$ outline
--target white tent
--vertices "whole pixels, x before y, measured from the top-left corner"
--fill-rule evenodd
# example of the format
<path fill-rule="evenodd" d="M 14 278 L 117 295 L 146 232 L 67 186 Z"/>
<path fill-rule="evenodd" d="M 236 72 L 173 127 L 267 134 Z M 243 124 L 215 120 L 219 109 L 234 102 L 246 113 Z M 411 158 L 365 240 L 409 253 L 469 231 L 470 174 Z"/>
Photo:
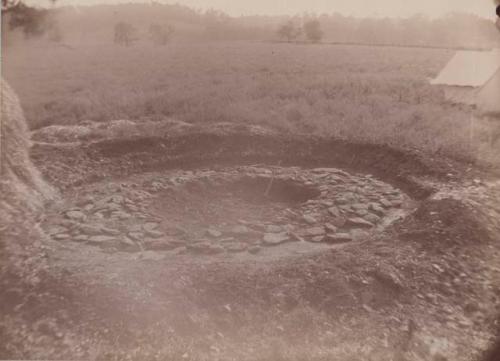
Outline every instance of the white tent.
<path fill-rule="evenodd" d="M 480 114 L 495 115 L 500 115 L 500 50 L 494 50 L 490 51 L 458 51 L 441 72 L 435 79 L 431 80 L 431 84 L 441 86 L 444 90 L 446 98 L 452 102 L 472 105 L 476 105 Z"/>
<path fill-rule="evenodd" d="M 477 105 L 483 114 L 488 115 L 500 115 L 500 68 L 494 75 L 479 91 L 477 95 Z"/>

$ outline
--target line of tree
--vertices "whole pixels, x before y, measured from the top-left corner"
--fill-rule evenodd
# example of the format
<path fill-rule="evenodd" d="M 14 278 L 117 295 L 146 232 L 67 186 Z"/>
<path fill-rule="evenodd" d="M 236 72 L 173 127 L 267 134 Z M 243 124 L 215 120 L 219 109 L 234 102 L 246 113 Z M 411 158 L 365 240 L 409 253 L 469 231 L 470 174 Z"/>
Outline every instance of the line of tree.
<path fill-rule="evenodd" d="M 129 46 L 135 41 L 139 39 L 136 36 L 137 32 L 136 28 L 131 24 L 126 22 L 120 22 L 115 25 L 114 30 L 114 44 L 125 46 Z"/>
<path fill-rule="evenodd" d="M 310 42 L 316 43 L 321 41 L 323 37 L 324 34 L 321 28 L 321 24 L 319 20 L 315 19 L 313 19 L 305 22 L 303 26 L 303 30 L 306 37 Z"/>
<path fill-rule="evenodd" d="M 432 19 L 422 15 L 416 15 L 409 18 L 396 19 L 386 18 L 359 18 L 347 17 L 339 14 L 315 16 L 308 15 L 300 16 L 285 20 L 282 24 L 278 26 L 275 35 L 280 39 L 290 42 L 304 39 L 311 42 L 325 41 L 343 43 L 377 44 L 421 46 L 480 47 L 491 47 L 500 45 L 498 33 L 493 22 L 474 15 L 459 13 L 453 13 L 441 18 Z"/>
<path fill-rule="evenodd" d="M 297 41 L 304 34 L 306 40 L 313 43 L 317 43 L 321 41 L 324 35 L 324 34 L 321 28 L 321 23 L 316 19 L 311 19 L 304 22 L 302 26 L 298 25 L 293 20 L 289 20 L 283 24 L 278 28 L 277 33 L 278 37 L 287 41 L 288 42 Z"/>
<path fill-rule="evenodd" d="M 135 26 L 127 22 L 120 22 L 115 25 L 114 30 L 114 43 L 118 45 L 125 46 L 131 46 L 134 42 L 139 40 L 139 32 Z M 156 23 L 150 25 L 148 33 L 149 37 L 153 44 L 160 46 L 164 46 L 168 44 L 172 36 L 175 31 L 174 27 L 170 25 L 163 26 Z"/>
<path fill-rule="evenodd" d="M 175 37 L 180 40 L 272 40 L 279 38 L 290 42 L 300 40 L 312 42 L 323 42 L 423 46 L 476 47 L 491 47 L 500 45 L 498 32 L 493 21 L 469 14 L 456 13 L 440 18 L 431 18 L 421 15 L 398 19 L 384 18 L 357 18 L 336 13 L 319 15 L 305 14 L 294 17 L 262 16 L 248 16 L 232 17 L 222 12 L 214 10 L 201 11 L 177 4 L 170 5 L 152 2 L 147 4 L 134 3 L 114 5 L 101 5 L 80 7 L 77 12 L 73 7 L 61 7 L 45 11 L 41 8 L 36 14 L 48 14 L 43 16 L 31 16 L 35 11 L 18 7 L 19 11 L 10 13 L 2 24 L 11 23 L 12 27 L 22 29 L 26 36 L 40 33 L 44 27 L 41 18 L 55 15 L 67 41 L 93 41 L 106 38 L 115 23 L 120 19 L 125 19 L 136 26 L 148 30 L 152 24 L 176 24 Z M 166 25 L 162 31 L 156 30 L 148 35 L 151 41 L 159 45 L 168 43 L 173 35 Z M 62 37 L 55 28 L 52 32 L 52 39 L 56 40 Z M 32 21 L 24 21 L 23 17 L 32 17 Z M 2 30 L 8 30 L 8 26 L 3 25 Z M 16 25 L 23 24 L 22 28 Z"/>

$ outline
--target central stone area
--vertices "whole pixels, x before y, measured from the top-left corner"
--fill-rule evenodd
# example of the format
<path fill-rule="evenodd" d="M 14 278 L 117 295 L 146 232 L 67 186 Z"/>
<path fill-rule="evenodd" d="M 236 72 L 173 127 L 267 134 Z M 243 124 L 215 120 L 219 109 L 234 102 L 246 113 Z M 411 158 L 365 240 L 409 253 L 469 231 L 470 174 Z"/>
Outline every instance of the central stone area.
<path fill-rule="evenodd" d="M 43 226 L 57 242 L 76 242 L 114 252 L 168 251 L 180 254 L 213 255 L 244 253 L 257 256 L 269 248 L 295 244 L 313 250 L 317 247 L 351 242 L 380 231 L 394 220 L 404 216 L 411 207 L 411 200 L 401 191 L 368 175 L 350 174 L 340 169 L 330 168 L 302 169 L 297 167 L 272 167 L 263 165 L 222 168 L 190 171 L 178 170 L 144 174 L 119 182 L 108 182 L 79 190 L 74 198 L 54 207 Z"/>

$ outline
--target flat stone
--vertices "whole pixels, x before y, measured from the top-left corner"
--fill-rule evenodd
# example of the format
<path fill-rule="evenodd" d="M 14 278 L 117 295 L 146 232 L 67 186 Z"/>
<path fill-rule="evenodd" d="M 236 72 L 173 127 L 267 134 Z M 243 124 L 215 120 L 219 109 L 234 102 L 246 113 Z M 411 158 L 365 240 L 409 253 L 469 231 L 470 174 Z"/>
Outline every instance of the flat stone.
<path fill-rule="evenodd" d="M 380 217 L 384 216 L 385 212 L 385 211 L 381 206 L 376 203 L 371 203 L 369 207 L 369 210 L 375 214 Z"/>
<path fill-rule="evenodd" d="M 213 245 L 209 243 L 205 242 L 200 243 L 190 244 L 186 246 L 188 250 L 194 253 L 200 254 L 213 255 L 223 253 L 225 252 L 225 250 L 222 246 L 218 245 Z"/>
<path fill-rule="evenodd" d="M 140 242 L 144 239 L 145 236 L 144 233 L 140 232 L 129 232 L 127 235 L 133 240 Z"/>
<path fill-rule="evenodd" d="M 328 207 L 332 207 L 334 204 L 334 202 L 330 201 L 329 201 L 324 200 L 320 201 L 320 205 L 321 204 L 324 206 Z"/>
<path fill-rule="evenodd" d="M 145 261 L 159 261 L 164 260 L 166 256 L 158 253 L 154 251 L 144 251 L 143 253 L 142 251 L 138 258 Z"/>
<path fill-rule="evenodd" d="M 139 208 L 133 205 L 127 205 L 128 210 L 132 212 L 136 212 L 140 209 Z"/>
<path fill-rule="evenodd" d="M 65 233 L 61 233 L 53 235 L 53 238 L 56 240 L 66 240 L 70 238 L 71 236 L 69 234 Z"/>
<path fill-rule="evenodd" d="M 247 224 L 249 225 L 247 226 L 251 227 L 252 230 L 256 230 L 261 232 L 265 232 L 266 228 L 266 225 L 262 223 L 258 222 L 252 222 Z"/>
<path fill-rule="evenodd" d="M 128 230 L 131 232 L 140 232 L 142 231 L 142 227 L 138 224 L 134 224 L 130 226 L 129 225 Z"/>
<path fill-rule="evenodd" d="M 324 228 L 322 227 L 311 227 L 313 228 L 305 229 L 301 234 L 302 236 L 309 237 L 323 236 L 326 232 Z"/>
<path fill-rule="evenodd" d="M 102 234 L 113 235 L 119 235 L 121 231 L 100 226 L 95 226 L 87 224 L 83 224 L 78 226 L 79 231 L 87 235 L 98 235 Z"/>
<path fill-rule="evenodd" d="M 303 216 L 303 219 L 306 223 L 311 224 L 316 224 L 317 222 L 317 221 L 313 216 L 309 215 L 307 215 L 307 214 Z"/>
<path fill-rule="evenodd" d="M 290 240 L 290 236 L 286 233 L 266 233 L 263 238 L 263 244 L 269 246 L 273 246 L 281 244 L 286 242 Z"/>
<path fill-rule="evenodd" d="M 332 244 L 347 243 L 353 241 L 353 239 L 350 234 L 346 233 L 336 233 L 334 234 L 329 234 L 325 236 L 324 241 L 326 243 Z"/>
<path fill-rule="evenodd" d="M 62 233 L 65 233 L 69 230 L 65 227 L 61 226 L 53 226 L 55 227 L 51 227 L 48 232 L 50 235 L 54 235 Z"/>
<path fill-rule="evenodd" d="M 394 189 L 388 189 L 384 192 L 382 193 L 385 195 L 398 195 L 401 193 L 398 190 Z"/>
<path fill-rule="evenodd" d="M 362 218 L 354 217 L 356 218 L 349 218 L 346 223 L 349 226 L 363 228 L 370 228 L 374 226 L 371 222 L 369 222 Z"/>
<path fill-rule="evenodd" d="M 376 223 L 380 222 L 380 217 L 377 216 L 377 215 L 370 213 L 363 216 L 363 218 L 369 222 L 373 224 L 378 224 Z"/>
<path fill-rule="evenodd" d="M 367 228 L 363 229 L 359 228 L 353 228 L 349 232 L 354 240 L 365 239 L 369 234 L 367 230 Z"/>
<path fill-rule="evenodd" d="M 327 222 L 324 226 L 324 227 L 328 232 L 332 233 L 336 233 L 338 228 L 335 225 L 328 223 Z"/>
<path fill-rule="evenodd" d="M 312 169 L 311 172 L 316 173 L 337 173 L 342 172 L 338 169 L 334 168 L 314 168 L 316 169 Z"/>
<path fill-rule="evenodd" d="M 119 211 L 123 208 L 119 205 L 114 203 L 109 203 L 107 204 L 103 204 L 98 206 L 95 210 L 96 211 Z"/>
<path fill-rule="evenodd" d="M 110 235 L 117 236 L 122 234 L 122 232 L 116 229 L 106 227 L 102 227 L 101 229 L 104 234 Z"/>
<path fill-rule="evenodd" d="M 368 205 L 366 204 L 360 203 L 356 203 L 352 205 L 351 208 L 355 210 L 368 210 Z"/>
<path fill-rule="evenodd" d="M 323 235 L 324 236 L 320 236 L 312 237 L 310 240 L 310 241 L 315 243 L 319 243 L 323 242 L 325 236 Z"/>
<path fill-rule="evenodd" d="M 404 201 L 399 200 L 395 200 L 391 202 L 391 206 L 395 208 L 400 208 L 402 206 L 403 202 Z"/>
<path fill-rule="evenodd" d="M 331 216 L 336 217 L 340 217 L 341 215 L 341 214 L 338 208 L 334 207 L 332 207 L 328 209 L 328 212 Z"/>
<path fill-rule="evenodd" d="M 272 171 L 268 169 L 264 168 L 254 167 L 248 167 L 247 169 L 252 172 L 254 173 L 265 174 L 272 174 Z"/>
<path fill-rule="evenodd" d="M 77 210 L 66 211 L 65 215 L 68 219 L 77 220 L 83 220 L 86 218 L 86 214 L 84 212 Z"/>
<path fill-rule="evenodd" d="M 179 247 L 179 245 L 180 244 L 171 242 L 167 239 L 153 238 L 146 238 L 142 243 L 145 249 L 150 250 L 163 251 L 167 251 L 172 250 Z"/>
<path fill-rule="evenodd" d="M 160 238 L 164 236 L 164 233 L 160 231 L 156 230 L 149 230 L 145 232 L 146 235 L 151 237 L 154 238 Z"/>
<path fill-rule="evenodd" d="M 219 231 L 215 229 L 210 228 L 212 229 L 208 229 L 206 233 L 207 233 L 207 235 L 213 238 L 218 238 L 222 236 L 222 232 Z"/>
<path fill-rule="evenodd" d="M 305 242 L 305 239 L 298 234 L 294 232 L 290 232 L 290 236 L 293 241 L 301 242 Z"/>
<path fill-rule="evenodd" d="M 273 225 L 269 225 L 267 226 L 266 227 L 266 232 L 269 233 L 280 233 L 284 230 L 283 229 L 281 226 Z"/>
<path fill-rule="evenodd" d="M 117 238 L 113 237 L 104 235 L 96 235 L 98 236 L 93 236 L 89 238 L 88 242 L 93 244 L 97 244 L 99 245 L 104 243 L 108 243 L 115 242 Z"/>
<path fill-rule="evenodd" d="M 94 209 L 95 207 L 95 205 L 91 203 L 90 203 L 86 205 L 82 208 L 86 211 L 90 211 Z"/>
<path fill-rule="evenodd" d="M 259 246 L 253 246 L 249 248 L 248 247 L 248 252 L 252 254 L 256 254 L 260 252 L 262 248 Z"/>
<path fill-rule="evenodd" d="M 352 210 L 351 206 L 349 205 L 341 205 L 340 204 L 339 209 L 345 213 L 347 212 L 351 212 Z"/>
<path fill-rule="evenodd" d="M 138 245 L 133 241 L 129 238 L 125 236 L 120 239 L 120 244 L 128 248 L 138 248 Z"/>
<path fill-rule="evenodd" d="M 231 228 L 230 233 L 237 235 L 244 235 L 252 232 L 251 231 L 248 227 L 247 227 L 243 225 L 239 225 Z"/>
<path fill-rule="evenodd" d="M 337 217 L 329 219 L 329 223 L 330 223 L 336 227 L 341 228 L 345 226 L 346 222 L 346 218 L 344 217 Z"/>
<path fill-rule="evenodd" d="M 85 242 L 89 240 L 89 236 L 85 235 L 80 235 L 73 237 L 73 241 L 78 242 Z"/>
<path fill-rule="evenodd" d="M 146 231 L 152 231 L 156 230 L 159 226 L 160 225 L 156 222 L 147 222 L 141 227 Z"/>
<path fill-rule="evenodd" d="M 335 203 L 338 205 L 344 205 L 350 202 L 345 198 L 341 197 L 335 199 Z"/>
<path fill-rule="evenodd" d="M 228 243 L 225 247 L 226 250 L 231 253 L 237 253 L 246 251 L 246 250 L 248 247 L 248 245 L 242 242 L 236 242 L 234 243 Z"/>
<path fill-rule="evenodd" d="M 118 204 L 123 202 L 124 201 L 124 197 L 120 195 L 114 195 L 110 197 L 105 200 L 109 203 L 113 203 Z"/>
<path fill-rule="evenodd" d="M 64 227 L 69 230 L 71 230 L 77 228 L 81 223 L 78 222 L 73 220 L 66 219 L 62 219 L 59 223 L 59 226 Z M 65 233 L 63 232 L 58 232 L 61 233 Z"/>
<path fill-rule="evenodd" d="M 379 200 L 379 202 L 383 207 L 387 209 L 387 208 L 391 208 L 392 206 L 392 202 L 389 201 L 384 198 L 383 198 Z"/>
<path fill-rule="evenodd" d="M 128 219 L 131 218 L 131 215 L 127 213 L 122 211 L 117 211 L 119 212 L 113 212 L 112 217 L 115 218 L 122 220 Z"/>
<path fill-rule="evenodd" d="M 370 213 L 366 210 L 362 209 L 359 209 L 354 211 L 355 214 L 360 217 L 364 217 Z"/>
<path fill-rule="evenodd" d="M 343 198 L 347 199 L 350 203 L 353 203 L 356 199 L 356 195 L 352 192 L 346 192 L 343 194 Z"/>

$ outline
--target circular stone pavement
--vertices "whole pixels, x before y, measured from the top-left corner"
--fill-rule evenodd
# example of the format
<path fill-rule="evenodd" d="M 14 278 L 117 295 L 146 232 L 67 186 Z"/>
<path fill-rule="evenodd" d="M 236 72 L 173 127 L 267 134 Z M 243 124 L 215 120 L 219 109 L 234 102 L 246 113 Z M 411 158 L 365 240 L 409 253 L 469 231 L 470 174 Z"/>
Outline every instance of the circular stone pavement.
<path fill-rule="evenodd" d="M 381 231 L 394 221 L 407 215 L 414 206 L 410 198 L 400 190 L 369 175 L 350 174 L 342 170 L 333 168 L 304 169 L 297 167 L 273 167 L 261 165 L 193 170 L 176 170 L 138 175 L 118 182 L 105 182 L 73 190 L 62 203 L 54 205 L 47 213 L 43 227 L 57 242 L 78 242 L 91 247 L 99 247 L 109 252 L 169 251 L 177 254 L 212 255 L 244 254 L 257 257 L 270 249 L 281 248 L 285 254 L 298 249 L 316 251 L 322 247 L 347 243 Z"/>

